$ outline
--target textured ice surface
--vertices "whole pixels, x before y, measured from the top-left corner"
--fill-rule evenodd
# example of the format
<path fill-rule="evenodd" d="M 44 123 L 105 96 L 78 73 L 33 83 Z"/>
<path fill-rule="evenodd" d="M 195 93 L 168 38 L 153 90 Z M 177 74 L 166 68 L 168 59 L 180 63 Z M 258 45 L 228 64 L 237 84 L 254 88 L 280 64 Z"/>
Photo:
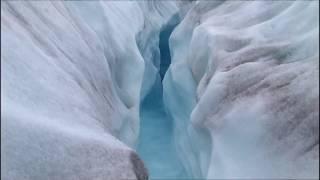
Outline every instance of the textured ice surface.
<path fill-rule="evenodd" d="M 100 1 L 1 1 L 1 73 L 1 138 L 2 172 L 1 178 L 6 179 L 126 179 L 146 178 L 147 173 L 137 155 L 130 147 L 134 147 L 137 141 L 139 130 L 139 110 L 141 95 L 146 94 L 148 90 L 148 84 L 153 84 L 159 65 L 155 62 L 156 58 L 151 58 L 158 49 L 158 37 L 161 28 L 177 10 L 176 2 L 156 3 L 152 2 Z M 148 82 L 144 80 L 144 76 L 149 77 Z"/>
<path fill-rule="evenodd" d="M 170 39 L 172 63 L 164 79 L 164 95 L 165 105 L 175 122 L 175 143 L 181 159 L 188 173 L 195 177 L 220 178 L 315 178 L 319 176 L 318 166 L 319 160 L 319 110 L 319 86 L 318 82 L 319 64 L 319 53 L 318 49 L 319 27 L 318 23 L 319 1 L 197 1 L 174 31 Z"/>

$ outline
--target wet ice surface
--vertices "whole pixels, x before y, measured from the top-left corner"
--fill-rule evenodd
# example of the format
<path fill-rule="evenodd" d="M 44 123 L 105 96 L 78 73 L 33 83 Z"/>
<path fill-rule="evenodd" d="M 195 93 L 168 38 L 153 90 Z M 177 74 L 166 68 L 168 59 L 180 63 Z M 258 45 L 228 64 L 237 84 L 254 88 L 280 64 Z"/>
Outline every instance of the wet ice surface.
<path fill-rule="evenodd" d="M 140 134 L 138 148 L 138 153 L 143 160 L 149 172 L 149 176 L 151 179 L 166 178 L 179 178 L 186 177 L 185 172 L 182 165 L 177 158 L 175 150 L 172 135 L 173 127 L 172 121 L 167 115 L 163 107 L 162 98 L 162 92 L 160 82 L 152 89 L 150 93 L 142 103 L 141 106 L 140 116 L 141 120 Z"/>
<path fill-rule="evenodd" d="M 140 108 L 140 132 L 138 148 L 138 153 L 143 160 L 149 172 L 149 176 L 153 179 L 159 179 L 170 178 L 174 179 L 187 177 L 183 167 L 177 156 L 174 144 L 173 131 L 173 120 L 167 114 L 164 108 L 162 92 L 162 80 L 171 62 L 171 57 L 169 47 L 169 38 L 171 34 L 178 22 L 175 15 L 172 20 L 162 29 L 159 35 L 160 64 L 159 70 L 159 74 L 155 83 L 150 91 L 144 100 L 142 100 Z"/>

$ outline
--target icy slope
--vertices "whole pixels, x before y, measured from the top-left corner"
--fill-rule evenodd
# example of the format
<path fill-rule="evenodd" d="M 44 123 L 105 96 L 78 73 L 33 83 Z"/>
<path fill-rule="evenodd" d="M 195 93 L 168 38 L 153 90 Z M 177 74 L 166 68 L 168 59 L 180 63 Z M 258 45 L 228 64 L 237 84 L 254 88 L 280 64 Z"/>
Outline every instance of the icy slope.
<path fill-rule="evenodd" d="M 312 178 L 318 177 L 319 147 L 319 86 L 318 82 L 319 64 L 319 53 L 318 49 L 319 27 L 318 23 L 319 1 L 311 1 L 198 1 L 175 30 L 170 39 L 172 63 L 164 79 L 164 99 L 167 110 L 174 119 L 176 148 L 187 171 L 194 177 L 223 178 Z"/>
<path fill-rule="evenodd" d="M 178 10 L 175 2 L 157 3 L 153 2 L 79 1 L 1 1 L 1 65 L 2 69 L 1 80 L 1 131 L 2 179 L 124 179 L 146 178 L 147 173 L 137 155 L 129 146 L 134 147 L 136 143 L 139 131 L 139 108 L 141 95 L 146 94 L 156 76 L 157 64 L 152 62 L 153 51 L 157 51 L 158 43 L 157 37 L 161 27 Z M 150 77 L 149 82 L 144 82 L 144 76 Z"/>

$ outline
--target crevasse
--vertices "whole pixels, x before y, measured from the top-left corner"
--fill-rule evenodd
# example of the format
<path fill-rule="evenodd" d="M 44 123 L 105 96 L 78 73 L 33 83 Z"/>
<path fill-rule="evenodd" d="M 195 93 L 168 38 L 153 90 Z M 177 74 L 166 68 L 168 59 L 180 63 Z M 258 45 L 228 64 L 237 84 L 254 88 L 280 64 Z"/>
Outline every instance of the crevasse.
<path fill-rule="evenodd" d="M 178 1 L 102 1 L 1 1 L 1 158 L 1 179 L 59 180 L 64 179 L 134 179 L 161 178 L 248 179 L 319 179 L 319 85 L 318 81 L 319 67 L 319 1 Z"/>
<path fill-rule="evenodd" d="M 175 14 L 161 29 L 159 36 L 160 63 L 156 80 L 150 91 L 142 101 L 140 105 L 140 133 L 138 141 L 138 147 L 137 152 L 141 157 L 149 171 L 150 178 L 188 178 L 184 168 L 179 158 L 178 159 L 173 139 L 174 133 L 173 135 L 174 127 L 173 120 L 167 113 L 164 107 L 163 100 L 163 95 L 162 80 L 165 73 L 170 64 L 171 60 L 169 45 L 169 37 L 174 28 L 180 20 L 178 14 Z"/>

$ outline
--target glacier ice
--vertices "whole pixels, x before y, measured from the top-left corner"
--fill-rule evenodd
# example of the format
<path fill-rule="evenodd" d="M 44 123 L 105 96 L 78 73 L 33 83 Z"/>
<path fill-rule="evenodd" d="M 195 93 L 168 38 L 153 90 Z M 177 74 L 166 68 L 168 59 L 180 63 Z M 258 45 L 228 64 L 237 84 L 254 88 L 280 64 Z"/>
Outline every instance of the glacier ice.
<path fill-rule="evenodd" d="M 319 1 L 287 1 L 67 1 L 1 1 L 1 105 L 1 164 L 1 179 L 116 179 L 179 178 L 318 178 L 319 148 L 319 84 L 318 80 L 319 66 L 319 15 Z"/>
<path fill-rule="evenodd" d="M 134 150 L 136 145 L 139 132 L 139 112 L 140 100 L 149 90 L 156 78 L 158 65 L 157 59 L 152 57 L 158 49 L 158 36 L 160 29 L 178 9 L 176 2 L 163 2 L 113 1 L 1 1 L 1 63 L 2 67 L 1 112 L 1 135 L 2 173 L 1 178 L 6 179 L 88 179 L 145 179 L 147 175 L 146 169 Z M 144 80 L 145 76 L 150 79 Z"/>
<path fill-rule="evenodd" d="M 319 1 L 230 1 L 197 1 L 187 13 L 185 17 L 175 30 L 170 38 L 170 47 L 172 55 L 172 62 L 164 79 L 164 99 L 166 108 L 174 119 L 176 147 L 185 168 L 193 177 L 216 178 L 314 178 L 319 177 L 318 165 L 319 161 L 319 110 L 319 86 L 318 82 L 319 64 L 319 45 L 317 40 L 319 36 Z"/>

